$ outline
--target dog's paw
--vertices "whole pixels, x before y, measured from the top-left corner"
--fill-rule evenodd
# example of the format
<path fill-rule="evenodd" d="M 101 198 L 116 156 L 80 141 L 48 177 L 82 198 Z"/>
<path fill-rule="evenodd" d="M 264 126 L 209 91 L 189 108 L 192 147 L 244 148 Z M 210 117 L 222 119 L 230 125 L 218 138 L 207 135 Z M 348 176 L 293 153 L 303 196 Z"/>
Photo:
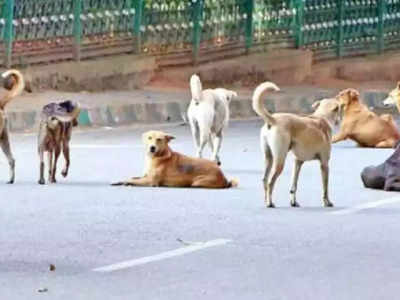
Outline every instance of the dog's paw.
<path fill-rule="evenodd" d="M 333 203 L 329 201 L 324 203 L 324 207 L 334 207 Z"/>
<path fill-rule="evenodd" d="M 62 173 L 61 173 L 64 178 L 67 177 L 68 173 L 68 171 L 64 170 L 63 169 Z"/>
<path fill-rule="evenodd" d="M 40 179 L 38 182 L 38 184 L 43 185 L 45 184 L 45 180 L 44 179 Z"/>
<path fill-rule="evenodd" d="M 14 184 L 14 179 L 10 180 L 6 183 L 9 184 Z"/>
<path fill-rule="evenodd" d="M 120 186 L 124 185 L 124 182 L 114 182 L 116 183 L 111 183 L 111 186 Z"/>
<path fill-rule="evenodd" d="M 300 207 L 299 203 L 296 201 L 290 203 L 291 205 L 291 207 Z"/>
<path fill-rule="evenodd" d="M 266 203 L 266 207 L 269 208 L 275 208 L 275 206 L 271 201 L 270 203 Z"/>

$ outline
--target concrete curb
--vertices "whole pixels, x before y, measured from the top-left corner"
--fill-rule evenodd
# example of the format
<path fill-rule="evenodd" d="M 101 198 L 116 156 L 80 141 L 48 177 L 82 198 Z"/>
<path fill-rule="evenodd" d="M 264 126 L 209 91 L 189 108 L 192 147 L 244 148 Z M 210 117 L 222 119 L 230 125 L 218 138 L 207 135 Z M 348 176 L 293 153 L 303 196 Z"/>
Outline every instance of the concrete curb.
<path fill-rule="evenodd" d="M 136 124 L 167 123 L 171 123 L 183 121 L 182 117 L 186 112 L 188 103 L 182 103 L 182 101 L 174 101 L 170 102 L 135 103 L 123 105 L 110 105 L 85 109 L 82 110 L 78 120 L 81 127 L 111 127 Z M 266 102 L 268 109 L 273 112 L 312 113 L 311 106 L 313 102 L 320 99 L 334 96 L 338 91 L 322 90 L 317 90 L 311 95 L 295 95 L 292 93 L 272 94 L 267 97 Z M 18 112 L 8 112 L 9 124 L 11 131 L 31 131 L 37 129 L 40 121 L 40 111 L 18 111 Z M 252 109 L 249 97 L 232 101 L 230 105 L 231 115 L 231 119 L 250 119 L 257 116 Z M 366 105 L 375 110 L 384 110 L 387 112 L 396 112 L 395 107 L 389 111 L 382 106 L 382 101 L 388 94 L 378 91 L 364 91 L 362 96 Z"/>

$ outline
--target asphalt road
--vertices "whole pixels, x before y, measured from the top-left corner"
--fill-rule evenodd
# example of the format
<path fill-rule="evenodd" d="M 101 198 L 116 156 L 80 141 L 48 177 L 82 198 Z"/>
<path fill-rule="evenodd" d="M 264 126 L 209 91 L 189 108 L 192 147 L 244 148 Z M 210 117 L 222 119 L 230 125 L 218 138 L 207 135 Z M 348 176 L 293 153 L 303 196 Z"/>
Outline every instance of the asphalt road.
<path fill-rule="evenodd" d="M 276 210 L 263 207 L 262 160 L 258 139 L 261 122 L 236 122 L 231 124 L 224 142 L 221 157 L 225 174 L 240 179 L 240 188 L 223 190 L 111 187 L 110 182 L 141 174 L 143 166 L 143 154 L 140 137 L 145 128 L 128 128 L 82 132 L 73 134 L 72 164 L 69 179 L 59 176 L 57 185 L 38 186 L 38 158 L 36 152 L 36 135 L 12 135 L 13 147 L 17 163 L 16 185 L 0 185 L 0 299 L 72 299 L 76 300 L 143 299 L 305 299 L 364 299 L 398 299 L 400 284 L 400 218 L 400 195 L 364 189 L 359 174 L 363 166 L 382 162 L 393 150 L 358 149 L 351 142 L 335 145 L 331 162 L 330 196 L 336 208 L 328 209 L 322 207 L 319 165 L 315 162 L 305 164 L 300 177 L 298 198 L 301 208 L 289 208 L 289 192 L 292 157 L 288 159 L 284 172 L 277 184 L 274 196 Z M 194 153 L 189 127 L 163 127 L 178 138 L 172 142 L 173 149 L 189 154 Z M 0 166 L 0 181 L 5 182 L 8 177 L 8 167 L 1 155 Z M 49 264 L 55 264 L 55 271 L 49 271 Z M 99 268 L 111 265 L 108 271 Z"/>

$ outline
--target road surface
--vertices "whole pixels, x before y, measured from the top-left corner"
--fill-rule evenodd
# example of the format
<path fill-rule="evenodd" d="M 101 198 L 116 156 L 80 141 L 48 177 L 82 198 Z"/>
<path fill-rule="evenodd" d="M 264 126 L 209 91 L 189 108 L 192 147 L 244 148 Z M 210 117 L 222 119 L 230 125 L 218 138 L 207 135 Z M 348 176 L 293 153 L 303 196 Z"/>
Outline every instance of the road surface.
<path fill-rule="evenodd" d="M 351 141 L 334 145 L 331 163 L 330 197 L 336 208 L 328 209 L 322 207 L 319 164 L 315 162 L 305 164 L 300 176 L 298 198 L 301 208 L 289 208 L 289 187 L 293 158 L 289 157 L 283 174 L 278 181 L 274 195 L 275 209 L 266 209 L 263 202 L 262 175 L 263 164 L 258 139 L 261 122 L 233 122 L 228 130 L 221 155 L 225 175 L 240 179 L 240 188 L 224 190 L 112 187 L 108 183 L 141 174 L 143 167 L 143 149 L 140 135 L 146 128 L 101 129 L 74 133 L 72 143 L 72 164 L 69 178 L 65 179 L 58 175 L 57 185 L 38 186 L 39 167 L 35 135 L 12 135 L 13 148 L 17 163 L 16 184 L 9 186 L 2 183 L 8 179 L 8 167 L 2 155 L 0 162 L 0 191 L 2 207 L 0 211 L 0 299 L 72 299 L 77 300 L 148 299 L 252 299 L 333 299 L 397 299 L 400 286 L 400 217 L 400 194 L 363 189 L 359 174 L 364 166 L 382 162 L 393 150 L 357 149 Z M 172 149 L 188 154 L 195 153 L 188 126 L 161 127 L 178 138 L 171 143 Z M 51 263 L 55 266 L 55 271 L 48 270 Z M 59 163 L 59 172 L 62 167 L 62 159 Z"/>

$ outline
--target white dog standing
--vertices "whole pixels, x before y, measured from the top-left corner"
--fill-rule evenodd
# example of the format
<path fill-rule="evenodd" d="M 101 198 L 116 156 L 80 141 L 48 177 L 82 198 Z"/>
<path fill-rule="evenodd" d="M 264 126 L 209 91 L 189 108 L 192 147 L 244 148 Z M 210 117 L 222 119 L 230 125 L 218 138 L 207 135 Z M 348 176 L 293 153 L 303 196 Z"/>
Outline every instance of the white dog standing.
<path fill-rule="evenodd" d="M 188 118 L 197 152 L 198 157 L 201 157 L 205 146 L 208 142 L 213 154 L 212 159 L 220 165 L 221 164 L 219 154 L 223 137 L 223 130 L 227 127 L 229 120 L 229 102 L 237 96 L 237 92 L 232 91 L 221 88 L 215 89 L 209 89 L 203 90 L 200 78 L 196 75 L 192 75 L 190 82 L 190 86 L 192 97 L 192 99 L 188 109 Z"/>

